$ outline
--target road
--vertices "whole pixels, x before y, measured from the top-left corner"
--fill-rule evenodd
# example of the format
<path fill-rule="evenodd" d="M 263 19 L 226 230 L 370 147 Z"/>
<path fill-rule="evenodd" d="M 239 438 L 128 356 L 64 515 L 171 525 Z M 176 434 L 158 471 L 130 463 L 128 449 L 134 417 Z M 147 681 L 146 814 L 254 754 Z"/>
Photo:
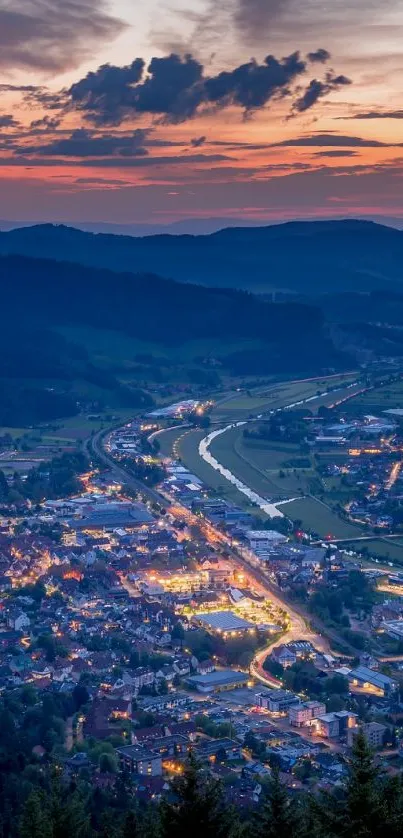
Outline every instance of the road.
<path fill-rule="evenodd" d="M 116 463 L 103 447 L 104 439 L 110 430 L 97 432 L 86 444 L 87 454 L 94 455 L 105 465 L 120 482 L 139 492 L 155 503 L 162 504 L 174 518 L 199 528 L 203 536 L 212 547 L 223 546 L 227 556 L 237 567 L 241 568 L 254 588 L 278 607 L 286 611 L 289 619 L 289 627 L 282 639 L 283 643 L 298 640 L 308 640 L 318 649 L 325 652 L 330 652 L 328 640 L 320 633 L 315 631 L 309 627 L 303 614 L 295 607 L 285 602 L 280 592 L 276 590 L 263 571 L 242 556 L 233 547 L 230 537 L 213 526 L 207 520 L 193 514 L 188 509 L 177 504 L 177 502 L 149 487 L 132 476 L 126 468 Z M 259 651 L 251 665 L 251 674 L 258 680 L 267 686 L 280 687 L 281 683 L 263 671 L 264 660 L 278 641 Z"/>
<path fill-rule="evenodd" d="M 166 504 L 165 498 L 155 490 L 135 478 L 127 469 L 116 463 L 114 459 L 106 452 L 103 446 L 103 439 L 111 432 L 111 428 L 97 432 L 93 437 L 85 441 L 84 447 L 89 457 L 94 456 L 104 464 L 121 483 L 140 493 L 154 503 L 162 504 Z"/>

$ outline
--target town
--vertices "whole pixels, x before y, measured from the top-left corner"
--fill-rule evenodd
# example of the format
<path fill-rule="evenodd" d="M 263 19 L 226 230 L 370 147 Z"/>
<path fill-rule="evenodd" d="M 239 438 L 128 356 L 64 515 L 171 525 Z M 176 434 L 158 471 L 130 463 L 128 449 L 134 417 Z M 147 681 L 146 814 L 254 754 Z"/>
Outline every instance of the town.
<path fill-rule="evenodd" d="M 363 566 L 359 557 L 305 533 L 259 525 L 259 518 L 214 493 L 179 461 L 160 454 L 156 443 L 161 422 L 200 409 L 192 402 L 94 436 L 86 459 L 78 462 L 71 492 L 18 505 L 3 500 L 0 527 L 0 686 L 3 697 L 17 695 L 24 706 L 47 709 L 39 729 L 22 714 L 38 764 L 56 751 L 65 777 L 89 776 L 95 786 L 113 788 L 124 771 L 140 801 L 160 800 L 169 792 L 169 781 L 181 773 L 191 752 L 213 777 L 224 779 L 227 799 L 247 812 L 258 805 L 266 779 L 276 766 L 289 789 L 330 790 L 346 777 L 348 760 L 357 732 L 362 731 L 388 773 L 403 765 L 403 702 L 400 697 L 403 674 L 403 575 Z M 322 428 L 315 438 L 315 447 L 344 444 L 348 434 L 388 435 L 387 445 L 398 445 L 391 420 L 375 430 L 372 419 L 359 428 Z M 359 461 L 353 448 L 347 462 Z"/>

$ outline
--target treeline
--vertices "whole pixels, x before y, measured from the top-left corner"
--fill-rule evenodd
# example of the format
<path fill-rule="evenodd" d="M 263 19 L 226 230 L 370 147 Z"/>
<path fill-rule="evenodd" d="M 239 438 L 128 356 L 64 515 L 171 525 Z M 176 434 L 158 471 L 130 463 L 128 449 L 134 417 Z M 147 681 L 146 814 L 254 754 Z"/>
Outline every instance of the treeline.
<path fill-rule="evenodd" d="M 390 838 L 400 837 L 403 826 L 403 789 L 401 776 L 388 778 L 376 766 L 364 737 L 358 734 L 349 765 L 349 775 L 345 785 L 339 784 L 333 793 L 312 795 L 288 792 L 281 780 L 278 770 L 273 768 L 270 778 L 262 783 L 261 799 L 253 811 L 248 810 L 243 814 L 229 802 L 223 786 L 190 756 L 182 773 L 172 781 L 170 791 L 161 802 L 142 806 L 138 804 L 130 778 L 123 773 L 119 775 L 113 788 L 99 789 L 88 778 L 65 780 L 56 769 L 41 767 L 31 773 L 28 782 L 13 788 L 15 799 L 22 800 L 22 805 L 10 807 L 3 821 L 3 838 L 96 838 L 188 838 L 191 834 L 205 838 L 371 838 L 386 835 Z M 3 812 L 10 802 L 5 780 L 7 776 L 3 774 L 1 806 Z"/>

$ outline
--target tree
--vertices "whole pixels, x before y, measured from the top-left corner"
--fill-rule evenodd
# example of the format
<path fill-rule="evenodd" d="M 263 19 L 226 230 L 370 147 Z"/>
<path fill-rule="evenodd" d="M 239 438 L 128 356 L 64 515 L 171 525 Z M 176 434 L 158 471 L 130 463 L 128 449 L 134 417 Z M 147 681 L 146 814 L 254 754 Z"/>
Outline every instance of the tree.
<path fill-rule="evenodd" d="M 286 838 L 292 838 L 297 835 L 297 831 L 294 813 L 287 791 L 280 779 L 280 774 L 279 767 L 275 766 L 272 771 L 272 775 L 265 791 L 265 796 L 261 805 L 255 817 L 254 826 L 254 838 L 278 838 L 283 835 Z"/>
<path fill-rule="evenodd" d="M 381 795 L 381 788 L 377 771 L 370 748 L 363 733 L 359 732 L 354 740 L 349 781 L 346 795 L 344 834 L 347 838 L 374 838 L 385 834 L 385 809 Z"/>
<path fill-rule="evenodd" d="M 138 815 L 133 811 L 131 810 L 127 812 L 124 822 L 122 830 L 122 834 L 121 838 L 137 838 L 141 833 L 139 828 Z"/>
<path fill-rule="evenodd" d="M 73 699 L 76 710 L 79 710 L 82 705 L 86 704 L 89 700 L 90 696 L 86 687 L 82 684 L 77 684 L 74 688 L 72 694 Z"/>
<path fill-rule="evenodd" d="M 181 649 L 183 645 L 183 641 L 185 637 L 185 631 L 181 623 L 177 622 L 174 626 L 172 630 L 171 635 L 172 640 L 176 640 L 180 641 Z"/>
<path fill-rule="evenodd" d="M 191 756 L 185 765 L 183 775 L 175 779 L 172 783 L 174 802 L 163 801 L 161 808 L 161 830 L 162 838 L 189 838 L 197 828 L 197 833 L 206 838 L 230 838 L 237 823 L 233 813 L 224 803 L 220 784 L 209 776 L 204 775 L 195 759 Z"/>
<path fill-rule="evenodd" d="M 89 816 L 85 807 L 84 802 L 76 791 L 65 801 L 65 790 L 58 786 L 53 796 L 52 804 L 52 821 L 53 833 L 52 838 L 85 838 L 90 835 L 90 829 Z"/>
<path fill-rule="evenodd" d="M 116 773 L 117 767 L 117 763 L 114 754 L 108 753 L 109 752 L 104 752 L 100 754 L 99 763 L 99 768 L 102 773 Z"/>
<path fill-rule="evenodd" d="M 19 833 L 20 838 L 52 838 L 52 823 L 49 814 L 49 810 L 43 793 L 34 789 L 29 796 L 23 808 L 21 817 Z"/>

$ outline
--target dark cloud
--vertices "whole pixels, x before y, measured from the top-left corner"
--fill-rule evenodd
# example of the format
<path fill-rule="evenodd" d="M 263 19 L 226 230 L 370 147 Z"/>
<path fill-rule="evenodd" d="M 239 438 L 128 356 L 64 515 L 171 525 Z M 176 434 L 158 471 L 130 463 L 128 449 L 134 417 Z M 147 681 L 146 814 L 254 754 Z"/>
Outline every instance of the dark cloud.
<path fill-rule="evenodd" d="M 288 139 L 275 144 L 271 147 L 305 147 L 325 146 L 344 147 L 388 147 L 389 143 L 384 143 L 380 141 L 345 135 L 319 133 L 317 134 Z"/>
<path fill-rule="evenodd" d="M 13 0 L 10 4 L 2 0 L 0 11 L 0 66 L 8 70 L 19 69 L 37 69 L 47 72 L 59 72 L 78 65 L 83 59 L 87 59 L 93 48 L 99 44 L 115 38 L 123 29 L 125 25 L 121 21 L 109 14 L 102 0 Z"/>
<path fill-rule="evenodd" d="M 117 168 L 122 169 L 129 168 L 162 167 L 196 165 L 208 165 L 229 161 L 233 162 L 233 158 L 223 154 L 199 154 L 155 156 L 111 157 L 97 158 L 83 158 L 78 164 L 76 159 L 67 157 L 54 157 L 47 155 L 32 157 L 26 151 L 11 157 L 0 156 L 0 167 L 23 167 L 27 168 L 78 166 L 93 168 Z"/>
<path fill-rule="evenodd" d="M 319 47 L 316 51 L 310 52 L 307 55 L 307 59 L 312 63 L 324 63 L 330 59 L 331 55 L 327 50 Z"/>
<path fill-rule="evenodd" d="M 206 136 L 199 136 L 201 137 L 193 138 L 191 141 L 191 146 L 195 148 L 197 148 L 203 146 L 206 142 Z"/>
<path fill-rule="evenodd" d="M 222 72 L 217 75 L 206 80 L 205 85 L 208 100 L 221 106 L 234 105 L 241 106 L 247 112 L 263 107 L 277 94 L 285 95 L 290 92 L 289 85 L 306 70 L 306 64 L 300 57 L 299 52 L 295 52 L 287 57 L 280 60 L 271 55 L 267 56 L 261 65 L 253 60 L 245 64 L 241 65 L 231 72 Z"/>
<path fill-rule="evenodd" d="M 61 120 L 56 117 L 51 117 L 46 115 L 39 119 L 31 121 L 30 128 L 33 133 L 37 132 L 41 132 L 54 131 L 59 127 Z"/>
<path fill-rule="evenodd" d="M 37 108 L 38 106 L 48 110 L 62 111 L 66 109 L 70 99 L 65 91 L 51 92 L 45 86 L 31 86 L 33 87 L 28 87 L 24 93 L 24 103 L 29 107 Z"/>
<path fill-rule="evenodd" d="M 221 109 L 232 105 L 242 108 L 246 114 L 264 107 L 273 99 L 291 94 L 298 78 L 306 72 L 308 63 L 300 57 L 300 52 L 296 51 L 280 60 L 270 54 L 260 63 L 253 59 L 231 70 L 221 72 L 216 75 L 206 75 L 202 64 L 190 55 L 181 56 L 174 54 L 160 58 L 153 57 L 147 68 L 141 58 L 137 58 L 129 65 L 122 67 L 103 65 L 73 85 L 68 92 L 71 107 L 83 112 L 89 120 L 98 125 L 118 125 L 125 119 L 140 114 L 150 114 L 162 121 L 175 123 L 187 120 L 204 110 Z M 344 84 L 351 83 L 343 76 L 338 76 L 328 73 L 324 82 L 310 82 L 321 87 L 312 92 L 310 86 L 296 104 L 296 109 L 302 111 L 312 106 L 320 97 Z M 315 55 L 320 54 L 323 62 L 327 54 L 326 50 L 317 50 Z"/>
<path fill-rule="evenodd" d="M 71 86 L 69 93 L 72 105 L 78 109 L 88 112 L 94 122 L 98 121 L 107 124 L 117 124 L 122 121 L 127 114 L 134 110 L 135 101 L 134 87 L 142 78 L 144 67 L 144 61 L 138 57 L 130 65 L 119 67 L 109 64 L 101 65 L 96 72 L 90 72 L 82 79 Z"/>
<path fill-rule="evenodd" d="M 148 132 L 142 129 L 138 129 L 131 136 L 108 135 L 96 136 L 85 128 L 78 128 L 69 136 L 56 139 L 52 142 L 45 145 L 19 148 L 15 151 L 27 154 L 37 154 L 47 156 L 53 156 L 60 155 L 68 157 L 102 157 L 107 155 L 128 156 L 146 156 L 148 152 L 144 145 Z"/>
<path fill-rule="evenodd" d="M 327 73 L 326 78 L 324 82 L 316 79 L 311 80 L 301 97 L 296 100 L 293 106 L 293 111 L 300 113 L 304 112 L 314 106 L 319 99 L 324 97 L 329 93 L 338 90 L 340 87 L 352 84 L 350 79 L 343 75 L 334 76 L 332 73 Z"/>
<path fill-rule="evenodd" d="M 0 86 L 0 92 L 25 92 L 23 93 L 33 92 L 38 89 L 36 85 L 19 85 L 3 83 Z"/>
<path fill-rule="evenodd" d="M 113 186 L 123 186 L 132 185 L 132 182 L 126 180 L 109 178 L 93 177 L 84 177 L 80 178 L 76 178 L 73 183 L 79 184 L 102 187 L 106 185 Z"/>
<path fill-rule="evenodd" d="M 403 119 L 403 110 L 394 110 L 390 111 L 372 111 L 359 113 L 351 117 L 346 117 L 349 118 L 359 120 L 384 119 Z"/>
<path fill-rule="evenodd" d="M 352 157 L 357 156 L 358 152 L 351 150 L 341 150 L 334 149 L 336 150 L 321 151 L 315 152 L 314 155 L 316 157 L 336 158 L 343 157 Z"/>
<path fill-rule="evenodd" d="M 13 127 L 17 127 L 20 123 L 15 119 L 13 115 L 9 114 L 0 114 L 0 128 L 4 129 L 5 128 Z"/>

